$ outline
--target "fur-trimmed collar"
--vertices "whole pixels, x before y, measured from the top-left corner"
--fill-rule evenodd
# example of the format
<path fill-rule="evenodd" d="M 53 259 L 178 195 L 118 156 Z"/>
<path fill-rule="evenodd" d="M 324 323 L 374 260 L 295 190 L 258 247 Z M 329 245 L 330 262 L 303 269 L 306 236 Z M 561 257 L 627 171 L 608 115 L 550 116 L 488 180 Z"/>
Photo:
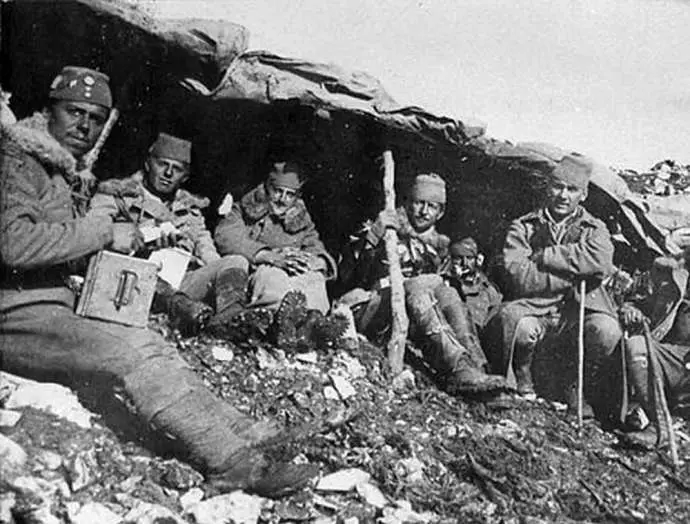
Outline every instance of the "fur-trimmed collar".
<path fill-rule="evenodd" d="M 266 193 L 263 182 L 241 198 L 240 202 L 240 206 L 246 218 L 253 222 L 257 222 L 269 214 L 269 209 L 268 196 Z M 302 199 L 298 198 L 293 205 L 280 219 L 286 232 L 293 234 L 298 232 L 308 227 L 311 222 L 311 218 L 305 205 Z"/>
<path fill-rule="evenodd" d="M 142 197 L 146 192 L 144 184 L 144 174 L 141 169 L 128 177 L 118 179 L 114 178 L 102 181 L 98 185 L 98 192 L 114 196 L 127 197 Z M 178 189 L 175 194 L 173 201 L 173 208 L 193 208 L 204 209 L 210 205 L 210 200 L 205 197 L 195 195 L 183 189 Z"/>
<path fill-rule="evenodd" d="M 31 116 L 10 125 L 0 125 L 1 150 L 7 154 L 25 153 L 33 157 L 42 165 L 50 171 L 58 170 L 68 182 L 73 182 L 78 178 L 77 169 L 77 162 L 75 158 L 69 151 L 62 147 L 48 131 L 48 121 L 46 115 L 41 112 L 36 112 Z"/>

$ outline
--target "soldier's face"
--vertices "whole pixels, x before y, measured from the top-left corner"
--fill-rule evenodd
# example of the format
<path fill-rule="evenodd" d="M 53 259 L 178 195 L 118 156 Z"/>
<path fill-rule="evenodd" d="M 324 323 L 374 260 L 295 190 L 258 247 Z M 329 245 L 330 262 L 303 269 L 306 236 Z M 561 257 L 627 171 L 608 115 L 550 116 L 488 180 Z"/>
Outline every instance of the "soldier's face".
<path fill-rule="evenodd" d="M 411 199 L 407 205 L 408 218 L 413 228 L 418 232 L 424 232 L 434 225 L 443 215 L 444 209 L 443 205 L 439 203 L 416 199 Z"/>
<path fill-rule="evenodd" d="M 63 147 L 76 157 L 80 157 L 92 148 L 99 136 L 108 117 L 109 109 L 94 103 L 59 100 L 53 103 L 48 110 L 48 131 L 57 141 Z"/>
<path fill-rule="evenodd" d="M 270 213 L 275 216 L 282 216 L 294 205 L 299 195 L 299 191 L 295 189 L 277 185 L 269 181 L 266 185 Z"/>
<path fill-rule="evenodd" d="M 471 255 L 461 255 L 457 256 L 454 256 L 452 260 L 455 272 L 458 277 L 475 274 L 477 270 L 478 264 L 477 256 Z"/>
<path fill-rule="evenodd" d="M 157 195 L 166 196 L 173 194 L 189 177 L 190 169 L 187 164 L 176 160 L 150 155 L 145 164 L 145 170 L 147 173 L 147 181 L 149 189 Z"/>
<path fill-rule="evenodd" d="M 547 208 L 554 219 L 559 220 L 571 214 L 576 208 L 587 197 L 587 189 L 558 180 L 553 180 L 549 182 L 547 190 Z"/>

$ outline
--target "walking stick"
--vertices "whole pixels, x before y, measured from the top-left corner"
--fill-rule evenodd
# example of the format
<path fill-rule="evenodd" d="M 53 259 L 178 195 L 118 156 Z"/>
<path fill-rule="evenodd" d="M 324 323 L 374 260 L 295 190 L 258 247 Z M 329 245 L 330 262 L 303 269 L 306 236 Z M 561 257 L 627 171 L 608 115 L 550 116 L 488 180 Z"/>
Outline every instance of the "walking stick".
<path fill-rule="evenodd" d="M 398 241 L 397 232 L 392 229 L 386 229 L 384 237 L 387 258 L 389 266 L 389 274 L 391 286 L 391 314 L 392 324 L 391 335 L 388 345 L 388 361 L 393 375 L 396 376 L 403 371 L 404 354 L 409 325 L 409 320 L 406 312 L 403 279 L 398 252 Z M 394 187 L 395 173 L 393 156 L 391 150 L 387 150 L 383 153 L 384 165 L 384 177 L 383 182 L 385 198 L 385 210 L 395 212 L 395 191 Z"/>
<path fill-rule="evenodd" d="M 674 428 L 665 393 L 656 353 L 653 346 L 653 340 L 648 321 L 643 322 L 644 335 L 647 348 L 648 368 L 652 375 L 654 402 L 656 414 L 657 440 L 657 447 L 661 442 L 661 422 L 658 411 L 660 407 L 669 440 L 672 463 L 674 472 L 677 473 L 680 465 Z"/>
<path fill-rule="evenodd" d="M 578 433 L 582 433 L 583 423 L 584 387 L 584 356 L 585 352 L 584 335 L 585 310 L 586 298 L 586 280 L 581 280 L 579 287 L 579 293 L 580 297 L 579 306 L 578 333 L 578 357 L 577 380 L 577 423 Z"/>
<path fill-rule="evenodd" d="M 82 160 L 83 169 L 91 171 L 97 160 L 104 145 L 116 123 L 119 117 L 119 112 L 117 108 L 112 108 L 110 112 L 107 120 L 95 144 L 84 156 Z"/>

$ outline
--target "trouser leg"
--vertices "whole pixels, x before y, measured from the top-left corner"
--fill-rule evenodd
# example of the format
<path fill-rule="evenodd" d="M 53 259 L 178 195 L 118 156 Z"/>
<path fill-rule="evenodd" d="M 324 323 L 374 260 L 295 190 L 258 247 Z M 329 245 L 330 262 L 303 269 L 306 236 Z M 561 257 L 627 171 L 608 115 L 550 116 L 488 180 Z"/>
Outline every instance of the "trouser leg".
<path fill-rule="evenodd" d="M 546 319 L 539 317 L 528 316 L 522 318 L 518 323 L 516 328 L 512 363 L 517 385 L 518 392 L 522 394 L 533 394 L 535 391 L 532 373 L 532 367 L 537 346 L 545 337 L 548 329 L 548 323 Z"/>
<path fill-rule="evenodd" d="M 280 268 L 260 264 L 252 275 L 249 282 L 250 292 L 250 307 L 258 307 L 277 308 L 286 294 L 293 290 L 303 292 L 306 298 L 306 308 L 315 310 L 325 313 L 329 310 L 329 304 L 325 284 L 325 277 L 320 272 L 308 272 L 292 277 Z"/>
<path fill-rule="evenodd" d="M 36 305 L 5 313 L 0 330 L 0 346 L 4 368 L 11 372 L 38 380 L 54 380 L 75 388 L 88 384 L 107 384 L 122 388 L 144 421 L 155 425 L 181 442 L 194 460 L 206 469 L 211 470 L 222 464 L 239 449 L 275 432 L 270 424 L 258 424 L 212 394 L 172 347 L 159 336 L 150 331 L 87 319 L 75 315 L 69 308 L 55 305 Z"/>
<path fill-rule="evenodd" d="M 622 336 L 622 331 L 617 318 L 601 313 L 588 313 L 585 318 L 584 327 L 585 359 L 585 394 L 588 399 L 598 400 L 599 392 L 603 384 L 608 380 L 607 376 L 611 370 L 611 358 Z"/>
<path fill-rule="evenodd" d="M 421 340 L 426 360 L 434 370 L 442 374 L 451 374 L 457 366 L 462 357 L 469 359 L 469 351 L 457 339 L 452 329 L 445 318 L 434 292 L 435 287 L 442 285 L 441 279 L 436 275 L 422 275 L 408 279 L 404 282 L 406 306 L 410 319 L 410 324 L 417 337 Z"/>
<path fill-rule="evenodd" d="M 434 294 L 438 302 L 444 317 L 458 340 L 469 352 L 471 357 L 478 368 L 484 369 L 488 363 L 476 332 L 475 327 L 471 320 L 467 306 L 462 300 L 457 291 L 452 287 L 441 285 L 434 288 Z"/>
<path fill-rule="evenodd" d="M 249 307 L 262 307 L 274 309 L 279 306 L 284 296 L 292 289 L 289 275 L 281 269 L 272 266 L 264 265 L 259 265 L 249 279 L 250 299 Z"/>
<path fill-rule="evenodd" d="M 223 289 L 219 289 L 219 285 L 227 274 L 247 274 L 249 269 L 249 263 L 246 258 L 239 255 L 228 255 L 192 271 L 187 272 L 180 287 L 181 290 L 195 300 L 202 301 L 212 306 L 217 310 L 219 302 L 224 300 L 223 293 L 229 291 L 227 287 Z M 239 284 L 246 285 L 246 281 Z M 246 291 L 242 289 L 238 291 Z"/>

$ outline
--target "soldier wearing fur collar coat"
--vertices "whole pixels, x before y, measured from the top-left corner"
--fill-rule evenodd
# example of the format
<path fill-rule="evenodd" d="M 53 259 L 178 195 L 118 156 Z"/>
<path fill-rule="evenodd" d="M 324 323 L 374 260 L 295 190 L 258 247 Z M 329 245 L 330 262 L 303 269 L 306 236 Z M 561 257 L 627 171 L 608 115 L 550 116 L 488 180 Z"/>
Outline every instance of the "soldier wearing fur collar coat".
<path fill-rule="evenodd" d="M 125 395 L 144 423 L 172 436 L 191 459 L 224 489 L 244 488 L 266 494 L 277 494 L 301 485 L 312 473 L 292 464 L 272 465 L 266 455 L 254 448 L 259 440 L 277 435 L 274 424 L 255 422 L 212 393 L 181 358 L 176 349 L 153 331 L 85 318 L 74 314 L 75 294 L 63 281 L 79 261 L 105 248 L 126 253 L 139 247 L 142 239 L 134 223 L 114 223 L 109 216 L 83 216 L 83 195 L 78 168 L 82 156 L 93 147 L 107 120 L 112 101 L 108 77 L 97 71 L 79 67 L 65 67 L 51 84 L 47 110 L 15 124 L 0 127 L 0 353 L 3 370 L 37 380 L 57 381 L 91 396 L 97 402 L 115 397 L 115 392 Z"/>
<path fill-rule="evenodd" d="M 256 187 L 244 196 L 220 222 L 215 230 L 215 239 L 219 250 L 223 255 L 234 254 L 245 256 L 255 268 L 250 280 L 250 306 L 277 308 L 289 291 L 297 291 L 306 295 L 306 308 L 325 313 L 329 310 L 329 302 L 326 290 L 326 281 L 336 276 L 336 263 L 322 243 L 315 225 L 299 193 L 303 183 L 300 167 L 293 162 L 280 162 L 274 164 L 265 182 Z"/>
<path fill-rule="evenodd" d="M 153 244 L 153 248 L 170 245 L 188 251 L 193 258 L 177 292 L 159 280 L 153 307 L 155 311 L 164 311 L 169 313 L 173 321 L 190 331 L 194 331 L 207 323 L 211 329 L 225 325 L 244 308 L 248 275 L 248 262 L 244 257 L 236 255 L 221 257 L 206 226 L 203 211 L 209 206 L 209 199 L 192 194 L 181 187 L 190 178 L 191 142 L 165 133 L 160 133 L 151 147 L 143 169 L 124 179 L 111 179 L 100 183 L 96 194 L 91 201 L 89 216 L 108 216 L 116 221 L 132 222 L 141 227 L 157 227 L 165 224 L 173 226 Z"/>

